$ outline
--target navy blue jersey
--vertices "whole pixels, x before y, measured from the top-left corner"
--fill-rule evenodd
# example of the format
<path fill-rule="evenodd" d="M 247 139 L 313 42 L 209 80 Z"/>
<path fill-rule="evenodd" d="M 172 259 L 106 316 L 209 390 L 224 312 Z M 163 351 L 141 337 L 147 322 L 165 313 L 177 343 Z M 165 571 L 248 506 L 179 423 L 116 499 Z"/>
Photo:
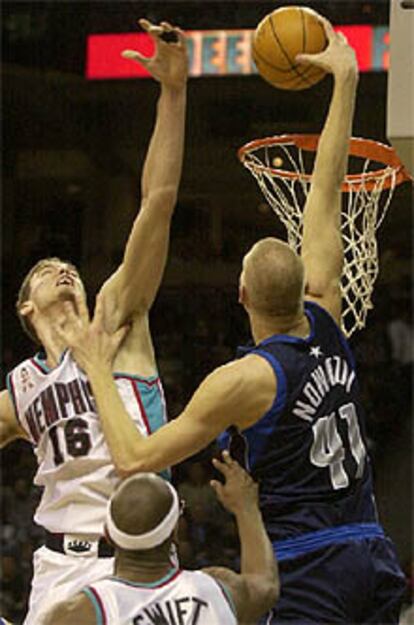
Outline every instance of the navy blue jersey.
<path fill-rule="evenodd" d="M 248 354 L 258 354 L 270 363 L 277 377 L 277 395 L 271 408 L 260 420 L 243 432 L 248 444 L 248 457 L 251 473 L 260 485 L 260 505 L 271 540 L 278 541 L 297 537 L 306 532 L 317 532 L 317 541 L 330 533 L 329 528 L 343 526 L 341 532 L 363 531 L 365 526 L 378 533 L 376 511 L 372 490 L 370 465 L 366 450 L 363 410 L 361 405 L 353 357 L 346 340 L 336 323 L 324 309 L 312 302 L 306 302 L 305 307 L 311 330 L 307 339 L 285 335 L 272 336 L 256 346 L 241 349 L 241 357 Z M 229 433 L 221 436 L 221 445 L 228 444 Z"/>

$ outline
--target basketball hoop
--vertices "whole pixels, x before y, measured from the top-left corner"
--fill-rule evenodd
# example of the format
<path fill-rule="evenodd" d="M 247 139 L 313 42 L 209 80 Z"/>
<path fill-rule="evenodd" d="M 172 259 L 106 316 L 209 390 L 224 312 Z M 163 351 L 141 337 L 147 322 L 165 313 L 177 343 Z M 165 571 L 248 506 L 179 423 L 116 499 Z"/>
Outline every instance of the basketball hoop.
<path fill-rule="evenodd" d="M 388 210 L 395 187 L 402 182 L 411 178 L 392 148 L 372 140 L 351 138 L 349 152 L 351 173 L 347 174 L 342 185 L 344 200 L 341 213 L 342 217 L 341 230 L 344 246 L 344 266 L 341 281 L 341 289 L 343 301 L 342 328 L 348 338 L 356 329 L 364 328 L 368 310 L 373 307 L 371 298 L 374 284 L 378 274 L 378 257 L 376 233 Z M 256 179 L 266 199 L 286 228 L 289 245 L 299 253 L 303 234 L 303 209 L 310 187 L 314 156 L 318 145 L 319 135 L 283 135 L 255 140 L 241 147 L 238 152 L 239 159 Z"/>

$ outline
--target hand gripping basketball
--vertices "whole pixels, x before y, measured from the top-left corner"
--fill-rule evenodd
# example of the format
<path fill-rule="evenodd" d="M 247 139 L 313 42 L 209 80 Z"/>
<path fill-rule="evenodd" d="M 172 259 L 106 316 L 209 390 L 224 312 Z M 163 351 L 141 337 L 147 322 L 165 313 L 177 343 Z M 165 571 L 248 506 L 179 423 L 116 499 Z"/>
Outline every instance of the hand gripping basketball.
<path fill-rule="evenodd" d="M 303 63 L 310 63 L 328 72 L 335 74 L 343 71 L 358 74 L 358 69 L 356 56 L 354 51 L 343 34 L 335 32 L 332 26 L 328 20 L 318 15 L 318 20 L 324 28 L 328 41 L 328 47 L 323 51 L 317 54 L 305 54 L 301 53 L 296 56 L 296 61 Z"/>

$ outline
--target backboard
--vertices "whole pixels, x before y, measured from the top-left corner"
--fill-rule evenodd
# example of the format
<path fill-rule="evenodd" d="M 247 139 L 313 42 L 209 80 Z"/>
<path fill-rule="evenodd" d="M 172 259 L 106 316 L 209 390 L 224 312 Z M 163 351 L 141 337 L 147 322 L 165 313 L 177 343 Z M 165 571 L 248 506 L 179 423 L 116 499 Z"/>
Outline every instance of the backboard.
<path fill-rule="evenodd" d="M 408 171 L 413 175 L 414 171 L 414 41 L 414 0 L 390 0 L 390 65 L 388 77 L 387 130 L 387 136 Z"/>

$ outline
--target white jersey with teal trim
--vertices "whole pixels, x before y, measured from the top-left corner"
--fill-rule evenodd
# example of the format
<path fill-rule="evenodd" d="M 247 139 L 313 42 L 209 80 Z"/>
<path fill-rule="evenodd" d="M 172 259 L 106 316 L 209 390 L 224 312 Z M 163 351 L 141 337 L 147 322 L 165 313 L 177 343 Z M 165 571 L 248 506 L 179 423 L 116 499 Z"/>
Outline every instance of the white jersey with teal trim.
<path fill-rule="evenodd" d="M 170 571 L 165 577 L 152 584 L 134 583 L 114 577 L 103 579 L 83 590 L 95 607 L 97 625 L 150 625 L 156 623 L 164 625 L 238 625 L 232 600 L 228 591 L 211 576 L 201 571 L 175 570 Z"/>
<path fill-rule="evenodd" d="M 29 434 L 39 464 L 34 483 L 45 488 L 34 520 L 50 532 L 85 534 L 95 537 L 102 534 L 107 502 L 118 481 L 102 431 L 93 395 L 85 373 L 79 367 L 67 350 L 56 367 L 50 371 L 38 355 L 19 364 L 7 377 L 7 384 L 13 400 L 19 424 Z M 146 379 L 124 374 L 113 374 L 125 407 L 141 433 L 146 436 L 166 422 L 165 402 L 160 380 L 156 377 Z"/>

